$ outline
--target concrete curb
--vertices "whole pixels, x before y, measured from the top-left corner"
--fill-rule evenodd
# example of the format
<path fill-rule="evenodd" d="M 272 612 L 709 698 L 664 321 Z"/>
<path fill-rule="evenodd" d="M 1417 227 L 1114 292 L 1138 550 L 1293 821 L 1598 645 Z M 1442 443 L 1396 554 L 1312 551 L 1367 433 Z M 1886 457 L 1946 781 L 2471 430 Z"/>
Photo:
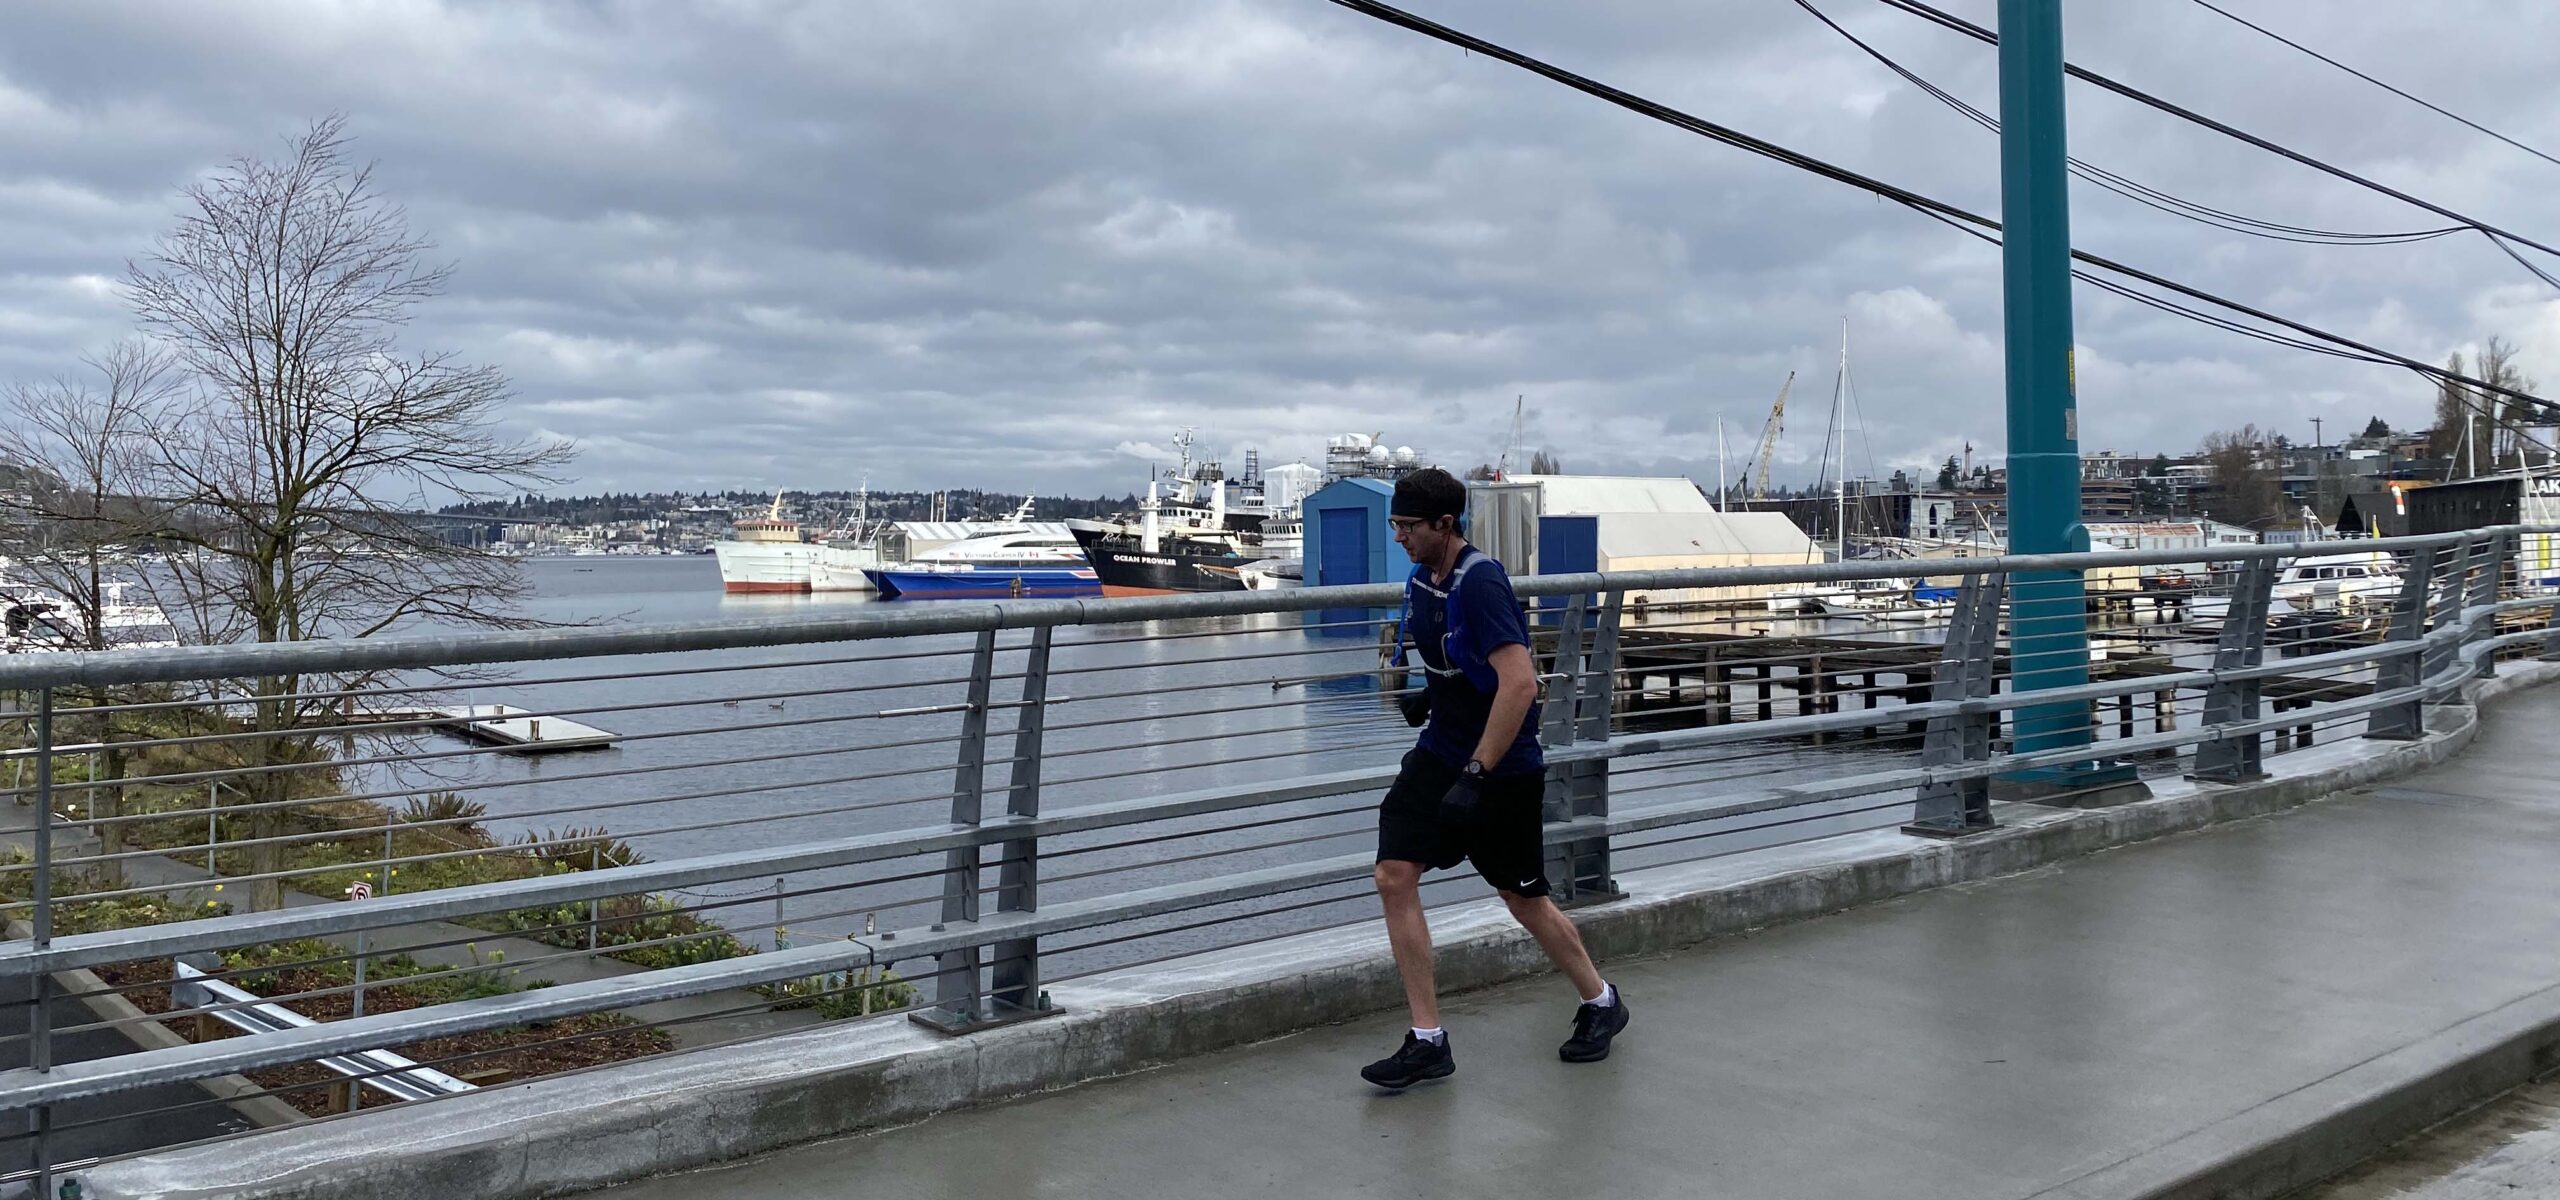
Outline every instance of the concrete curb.
<path fill-rule="evenodd" d="M 104 1200 L 312 1200 L 548 1197 L 927 1118 L 945 1111 L 1059 1088 L 1380 1011 L 1402 998 L 1381 932 L 1363 927 L 1310 933 L 1091 978 L 1052 989 L 1064 1015 L 947 1040 L 900 1021 L 823 1028 L 499 1088 L 436 1102 L 433 1120 L 383 1109 L 312 1123 L 286 1139 L 253 1135 L 101 1165 L 81 1173 L 89 1195 Z M 2432 709 L 2427 736 L 2407 743 L 2342 742 L 2274 758 L 2281 775 L 2241 786 L 2157 782 L 2153 798 L 2106 810 L 1999 805 L 2000 829 L 1956 842 L 1920 842 L 1891 830 L 1857 833 L 1622 875 L 1626 899 L 1573 914 L 1595 956 L 1646 954 L 1954 884 L 2022 872 L 2077 856 L 2274 812 L 2437 764 L 2467 746 L 2477 731 L 2476 701 L 2560 676 L 2560 666 L 2515 665 L 2456 704 Z M 1537 946 L 1491 900 L 1434 912 L 1443 990 L 1483 987 L 1547 971 Z M 2191 1158 L 2242 1165 L 2251 1155 L 2207 1154 L 2211 1129 L 2182 1140 Z M 2124 1190 L 2056 1195 L 2221 1195 L 2219 1191 Z M 2506 1077 L 2496 1070 L 2463 1086 Z"/>

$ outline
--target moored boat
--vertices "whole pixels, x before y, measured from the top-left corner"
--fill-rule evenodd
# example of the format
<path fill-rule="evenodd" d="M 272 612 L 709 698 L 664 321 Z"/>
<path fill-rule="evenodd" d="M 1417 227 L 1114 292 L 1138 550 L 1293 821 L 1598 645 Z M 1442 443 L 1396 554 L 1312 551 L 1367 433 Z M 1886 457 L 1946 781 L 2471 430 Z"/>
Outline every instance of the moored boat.
<path fill-rule="evenodd" d="M 801 522 L 781 514 L 782 492 L 778 489 L 768 511 L 763 516 L 742 518 L 732 524 L 735 537 L 711 543 L 720 567 L 724 591 L 732 593 L 810 592 L 813 566 L 820 548 L 803 540 Z"/>
<path fill-rule="evenodd" d="M 1237 568 L 1237 573 L 1247 590 L 1282 590 L 1303 587 L 1303 561 L 1297 558 L 1275 558 L 1259 560 Z"/>
<path fill-rule="evenodd" d="M 1115 597 L 1245 589 L 1239 569 L 1266 557 L 1260 531 L 1272 514 L 1250 458 L 1244 480 L 1229 480 L 1218 462 L 1191 458 L 1192 434 L 1187 428 L 1174 438 L 1182 461 L 1168 478 L 1152 480 L 1136 514 L 1110 520 L 1071 520 L 1067 524 L 1106 596 Z"/>
<path fill-rule="evenodd" d="M 1054 598 L 1100 595 L 1095 571 L 1085 566 L 1000 566 L 919 563 L 879 569 L 873 576 L 884 599 Z"/>
<path fill-rule="evenodd" d="M 873 568 L 867 573 L 885 598 L 981 598 L 1096 595 L 1101 591 L 1096 577 L 1073 538 L 1028 525 L 1029 501 L 1015 516 L 1013 527 L 956 542 L 903 563 Z"/>

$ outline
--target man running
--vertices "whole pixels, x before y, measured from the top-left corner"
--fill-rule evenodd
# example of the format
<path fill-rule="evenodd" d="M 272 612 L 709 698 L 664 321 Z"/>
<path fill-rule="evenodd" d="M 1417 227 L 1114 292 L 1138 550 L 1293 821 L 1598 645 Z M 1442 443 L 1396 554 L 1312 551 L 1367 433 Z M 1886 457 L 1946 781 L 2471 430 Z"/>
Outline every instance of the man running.
<path fill-rule="evenodd" d="M 1575 929 L 1550 898 L 1541 833 L 1544 760 L 1537 737 L 1538 687 L 1523 613 L 1502 566 L 1467 543 L 1457 529 L 1467 490 L 1454 476 L 1433 467 L 1399 480 L 1390 505 L 1395 538 L 1416 566 L 1407 583 L 1401 639 L 1411 645 L 1428 683 L 1422 697 L 1406 696 L 1406 718 L 1423 730 L 1380 806 L 1379 845 L 1374 876 L 1413 1026 L 1399 1051 L 1362 1069 L 1364 1080 L 1396 1089 L 1454 1073 L 1454 1062 L 1435 998 L 1432 942 L 1418 890 L 1424 870 L 1470 861 L 1583 999 L 1560 1055 L 1567 1062 L 1599 1062 L 1629 1019 L 1626 1003 L 1596 970 Z"/>

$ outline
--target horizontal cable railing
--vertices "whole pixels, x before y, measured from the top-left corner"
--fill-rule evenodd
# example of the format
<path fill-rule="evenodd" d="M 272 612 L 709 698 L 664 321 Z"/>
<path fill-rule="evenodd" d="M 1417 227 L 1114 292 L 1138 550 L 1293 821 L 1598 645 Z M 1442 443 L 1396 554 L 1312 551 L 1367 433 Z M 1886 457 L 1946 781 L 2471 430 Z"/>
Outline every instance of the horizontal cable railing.
<path fill-rule="evenodd" d="M 1367 586 L 1099 601 L 1011 601 L 936 608 L 883 605 L 825 617 L 27 656 L 0 660 L 0 807 L 14 819 L 0 863 L 0 977 L 28 981 L 25 1024 L 0 1032 L 32 1065 L 0 1073 L 0 1110 L 32 1111 L 37 1144 L 61 1102 L 235 1073 L 306 1113 L 352 1102 L 348 1056 L 383 1050 L 455 1078 L 534 1074 L 893 1012 L 957 1032 L 1045 1012 L 1050 982 L 1368 918 L 1370 810 L 1412 738 L 1396 707 L 1418 684 L 1388 658 L 1400 588 Z M 1541 694 L 1550 878 L 1564 903 L 1605 900 L 1618 873 L 1863 829 L 1957 838 L 1992 827 L 1994 787 L 2042 803 L 2091 802 L 2169 775 L 2232 783 L 2262 775 L 2267 758 L 2342 739 L 2416 737 L 2425 711 L 2512 656 L 2560 656 L 2560 605 L 2522 586 L 2518 550 L 2551 532 L 2508 527 L 2457 534 L 2283 546 L 1522 577 Z M 204 1040 L 54 1063 L 55 1038 L 136 1032 L 147 1024 Z M 226 1016 L 278 1005 L 314 1023 L 235 1037 Z M 1459 876 L 1434 876 L 1432 903 L 1465 899 Z M 175 962 L 222 988 L 174 989 Z"/>

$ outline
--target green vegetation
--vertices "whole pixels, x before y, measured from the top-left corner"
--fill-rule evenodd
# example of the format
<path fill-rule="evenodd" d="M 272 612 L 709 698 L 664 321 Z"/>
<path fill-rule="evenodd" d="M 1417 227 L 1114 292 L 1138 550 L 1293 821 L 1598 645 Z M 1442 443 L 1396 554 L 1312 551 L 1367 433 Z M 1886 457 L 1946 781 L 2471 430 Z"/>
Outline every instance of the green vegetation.
<path fill-rule="evenodd" d="M 874 967 L 824 974 L 759 986 L 756 991 L 775 1001 L 777 1009 L 810 1008 L 831 1021 L 864 1016 L 912 1005 L 921 998 L 918 989 L 890 970 Z"/>
<path fill-rule="evenodd" d="M 230 904 L 210 899 L 192 907 L 158 896 L 128 896 L 99 899 L 75 899 L 58 902 L 52 906 L 53 933 L 63 936 L 150 925 L 229 914 Z M 33 903 L 34 877 L 28 852 L 12 848 L 0 851 L 0 902 L 20 907 Z M 55 870 L 51 886 L 55 894 L 72 896 L 111 889 L 95 871 Z M 9 911 L 10 920 L 24 921 L 28 910 L 13 906 Z"/>
<path fill-rule="evenodd" d="M 168 782 L 117 783 L 112 789 L 84 790 L 97 756 L 60 755 L 55 776 L 66 814 L 78 820 L 94 802 L 99 815 L 120 814 L 120 851 L 162 850 L 172 860 L 204 868 L 208 830 L 220 841 L 249 836 L 259 823 L 287 840 L 272 859 L 294 890 L 335 900 L 361 879 L 380 896 L 643 863 L 647 857 L 602 827 L 553 830 L 502 841 L 484 828 L 487 807 L 451 790 L 410 797 L 399 805 L 339 797 L 339 770 L 325 760 L 297 768 L 266 790 L 300 802 L 256 817 L 234 811 L 241 793 L 185 778 L 237 767 L 235 742 L 165 742 L 220 731 L 207 714 L 182 709 L 136 713 L 120 736 L 153 741 L 120 754 L 120 769 L 101 773 L 117 780 L 178 777 Z M 757 951 L 715 922 L 689 911 L 676 896 L 641 893 L 460 918 L 467 927 L 571 950 L 593 949 L 638 966 L 659 969 L 737 958 Z M 868 970 L 785 981 L 755 989 L 784 1008 L 809 1008 L 833 1020 L 866 1015 L 915 1003 L 917 990 L 891 971 Z M 68 934 L 228 914 L 233 896 L 187 905 L 156 897 L 63 901 L 55 907 L 56 932 Z M 395 955 L 367 958 L 371 979 L 403 979 L 422 1004 L 511 990 L 498 970 L 446 972 Z M 234 970 L 345 954 L 325 943 L 296 941 L 229 955 Z M 213 854 L 211 892 L 246 891 L 225 881 L 257 870 L 249 850 L 224 844 Z M 57 871 L 57 897 L 116 890 L 125 884 L 110 871 Z M 301 988 L 329 987 L 352 969 L 343 961 L 300 968 Z M 0 870 L 0 902 L 32 900 L 32 872 Z M 25 864 L 23 851 L 0 856 L 0 867 Z M 209 811 L 209 793 L 222 801 Z"/>
<path fill-rule="evenodd" d="M 346 987 L 354 982 L 353 960 L 344 948 L 321 939 L 299 939 L 226 952 L 222 955 L 224 970 L 237 973 L 232 982 L 243 989 L 262 995 Z M 404 1007 L 502 995 L 551 985 L 546 979 L 517 983 L 502 970 L 503 954 L 483 957 L 471 947 L 476 966 L 465 969 L 422 964 L 408 954 L 365 956 L 369 995 L 378 987 L 405 995 Z"/>

